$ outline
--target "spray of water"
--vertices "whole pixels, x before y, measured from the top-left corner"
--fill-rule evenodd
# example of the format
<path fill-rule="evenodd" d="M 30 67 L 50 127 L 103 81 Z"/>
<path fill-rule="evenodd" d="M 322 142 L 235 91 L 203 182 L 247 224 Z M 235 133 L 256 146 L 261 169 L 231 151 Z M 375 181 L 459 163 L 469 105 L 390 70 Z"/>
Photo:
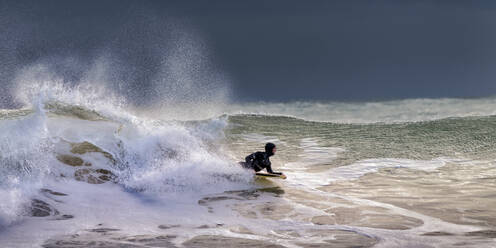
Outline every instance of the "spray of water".
<path fill-rule="evenodd" d="M 139 192 L 165 195 L 179 193 L 215 192 L 238 187 L 247 183 L 246 172 L 231 163 L 223 151 L 220 142 L 228 120 L 224 117 L 192 123 L 177 120 L 193 119 L 197 120 L 209 117 L 208 106 L 213 109 L 228 101 L 229 91 L 225 77 L 212 61 L 206 45 L 199 34 L 182 23 L 171 21 L 164 28 L 156 24 L 144 28 L 150 31 L 158 31 L 158 35 L 148 36 L 149 40 L 127 40 L 121 43 L 120 38 L 128 38 L 125 32 L 98 50 L 99 54 L 90 59 L 77 56 L 47 56 L 19 67 L 7 90 L 9 96 L 23 112 L 14 118 L 7 118 L 6 114 L 0 116 L 1 143 L 0 165 L 0 196 L 3 200 L 0 204 L 0 226 L 10 225 L 24 215 L 29 215 L 30 200 L 40 196 L 40 189 L 49 185 L 54 189 L 63 181 L 75 181 L 84 172 L 107 171 L 111 173 L 113 182 L 130 192 Z M 69 168 L 60 155 L 76 157 L 92 167 L 85 171 Z M 69 148 L 78 144 L 91 144 L 92 152 L 75 153 Z M 134 51 L 129 47 L 146 47 L 148 54 L 140 55 L 141 50 Z M 137 29 L 136 24 L 126 24 L 126 28 Z M 152 63 L 139 59 L 151 59 Z M 156 18 L 151 15 L 146 18 Z"/>

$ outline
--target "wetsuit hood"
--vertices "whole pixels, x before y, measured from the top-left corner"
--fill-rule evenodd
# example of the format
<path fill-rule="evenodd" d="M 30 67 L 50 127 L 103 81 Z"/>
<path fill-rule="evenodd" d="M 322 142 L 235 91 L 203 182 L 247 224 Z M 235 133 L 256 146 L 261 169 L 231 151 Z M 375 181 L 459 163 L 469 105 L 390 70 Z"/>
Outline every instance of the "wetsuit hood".
<path fill-rule="evenodd" d="M 265 152 L 266 152 L 268 156 L 270 156 L 275 155 L 272 153 L 273 149 L 277 146 L 275 144 L 271 143 L 267 143 L 265 146 Z"/>

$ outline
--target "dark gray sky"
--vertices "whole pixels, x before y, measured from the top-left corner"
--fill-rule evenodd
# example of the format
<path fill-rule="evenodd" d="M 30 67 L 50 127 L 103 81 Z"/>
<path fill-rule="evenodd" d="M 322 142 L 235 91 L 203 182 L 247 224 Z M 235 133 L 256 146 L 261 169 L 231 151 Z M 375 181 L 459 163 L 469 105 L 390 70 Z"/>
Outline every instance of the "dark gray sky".
<path fill-rule="evenodd" d="M 210 54 L 212 64 L 207 70 L 220 70 L 229 75 L 234 98 L 241 100 L 285 101 L 300 100 L 368 100 L 431 97 L 474 97 L 496 95 L 496 1 L 400 1 L 396 0 L 386 1 L 302 1 L 257 1 L 59 1 L 0 1 L 0 81 L 7 89 L 16 70 L 27 64 L 45 60 L 69 80 L 77 80 L 89 64 L 103 52 L 111 54 L 119 66 L 116 78 L 127 81 L 126 86 L 147 96 L 151 87 L 149 82 L 158 69 L 161 59 L 157 51 L 166 47 L 174 30 L 168 20 L 183 22 L 201 36 Z M 77 58 L 77 65 L 67 66 L 63 58 Z M 2 102 L 9 97 L 4 93 Z"/>

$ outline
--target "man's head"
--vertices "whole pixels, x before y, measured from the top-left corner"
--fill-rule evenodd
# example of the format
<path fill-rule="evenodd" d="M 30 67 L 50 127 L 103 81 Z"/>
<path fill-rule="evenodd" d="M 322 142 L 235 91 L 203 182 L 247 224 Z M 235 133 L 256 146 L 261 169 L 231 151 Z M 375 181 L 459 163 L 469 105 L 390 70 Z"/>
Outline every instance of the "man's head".
<path fill-rule="evenodd" d="M 274 155 L 276 152 L 276 145 L 272 143 L 271 144 L 270 142 L 265 145 L 265 152 L 270 156 Z"/>

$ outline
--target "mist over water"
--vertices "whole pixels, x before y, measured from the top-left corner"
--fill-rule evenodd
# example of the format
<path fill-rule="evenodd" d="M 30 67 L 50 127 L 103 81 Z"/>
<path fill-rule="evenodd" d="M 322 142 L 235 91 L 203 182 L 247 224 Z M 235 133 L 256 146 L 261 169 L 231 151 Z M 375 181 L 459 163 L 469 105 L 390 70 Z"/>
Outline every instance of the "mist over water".
<path fill-rule="evenodd" d="M 69 88 L 90 88 L 102 97 L 102 102 L 106 93 L 124 99 L 119 103 L 132 107 L 172 109 L 180 103 L 187 106 L 204 103 L 222 103 L 228 99 L 230 92 L 227 72 L 222 70 L 210 50 L 206 37 L 186 18 L 177 18 L 157 12 L 151 5 L 124 4 L 117 6 L 110 4 L 102 4 L 96 11 L 121 11 L 122 15 L 99 16 L 89 20 L 74 18 L 70 15 L 83 16 L 88 12 L 93 13 L 90 7 L 79 4 L 79 8 L 65 3 L 58 5 L 35 3 L 29 6 L 22 3 L 5 5 L 2 9 L 3 21 L 10 21 L 8 25 L 3 25 L 2 34 L 2 85 L 4 90 L 0 94 L 0 108 L 19 108 L 32 102 L 25 102 L 25 88 L 55 82 Z M 69 11 L 55 11 L 65 5 Z M 53 12 L 50 18 L 43 18 L 47 12 Z"/>

